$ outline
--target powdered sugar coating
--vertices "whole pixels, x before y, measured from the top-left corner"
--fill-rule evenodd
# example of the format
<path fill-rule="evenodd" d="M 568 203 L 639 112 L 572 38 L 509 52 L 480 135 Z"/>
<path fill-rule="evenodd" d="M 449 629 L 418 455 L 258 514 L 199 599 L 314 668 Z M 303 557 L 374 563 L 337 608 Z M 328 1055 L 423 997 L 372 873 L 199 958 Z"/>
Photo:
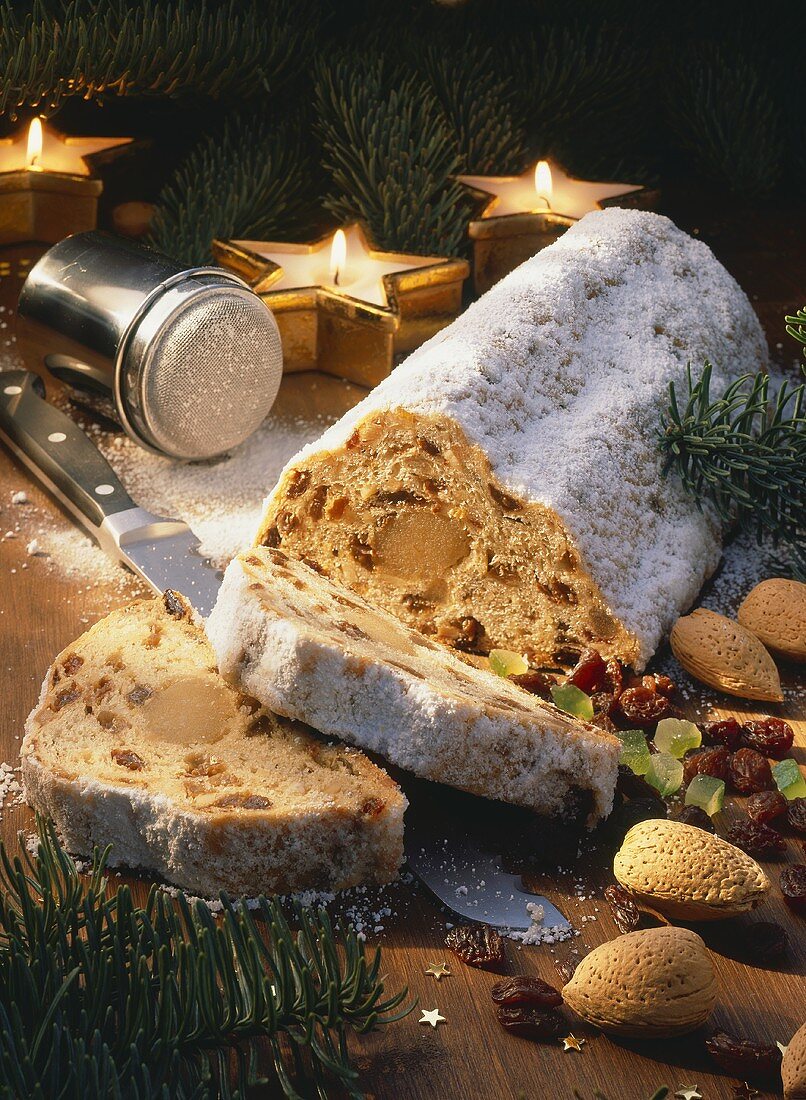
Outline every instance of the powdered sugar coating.
<path fill-rule="evenodd" d="M 289 467 L 316 453 L 340 447 L 367 414 L 396 407 L 454 418 L 488 457 L 494 473 L 512 494 L 554 508 L 565 524 L 611 610 L 640 641 L 642 662 L 649 658 L 679 613 L 688 608 L 719 561 L 721 532 L 714 511 L 706 504 L 701 512 L 674 476 L 664 477 L 658 445 L 659 416 L 667 405 L 670 381 L 683 393 L 687 363 L 696 371 L 709 359 L 716 393 L 738 375 L 768 366 L 768 352 L 760 324 L 745 294 L 704 243 L 692 239 L 664 217 L 641 211 L 609 209 L 588 214 L 553 245 L 517 268 L 448 327 L 417 350 L 361 403 L 292 460 Z"/>

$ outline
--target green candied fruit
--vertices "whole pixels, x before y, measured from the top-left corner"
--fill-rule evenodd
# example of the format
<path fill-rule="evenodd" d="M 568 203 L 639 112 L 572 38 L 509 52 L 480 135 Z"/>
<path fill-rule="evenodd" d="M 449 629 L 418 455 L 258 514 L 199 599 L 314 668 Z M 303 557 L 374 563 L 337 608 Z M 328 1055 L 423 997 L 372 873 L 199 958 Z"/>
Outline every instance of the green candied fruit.
<path fill-rule="evenodd" d="M 701 732 L 695 724 L 689 721 L 672 718 L 662 719 L 658 724 L 654 738 L 655 746 L 659 752 L 667 753 L 677 758 L 681 759 L 687 751 L 700 747 L 702 740 Z"/>
<path fill-rule="evenodd" d="M 666 797 L 676 792 L 681 787 L 683 779 L 683 763 L 668 753 L 662 752 L 650 756 L 649 766 L 645 775 L 647 782 L 657 790 L 661 797 Z"/>
<path fill-rule="evenodd" d="M 489 654 L 489 664 L 492 671 L 498 676 L 505 677 L 526 674 L 529 670 L 528 664 L 523 656 L 513 651 L 502 649 L 492 649 Z"/>
<path fill-rule="evenodd" d="M 572 684 L 564 684 L 551 686 L 551 693 L 553 701 L 558 708 L 585 721 L 590 721 L 594 715 L 594 708 L 590 697 Z"/>
<path fill-rule="evenodd" d="M 796 761 L 791 758 L 786 758 L 772 765 L 772 774 L 779 791 L 789 800 L 801 797 L 806 797 L 806 781 Z"/>
<path fill-rule="evenodd" d="M 713 816 L 722 809 L 725 791 L 725 783 L 721 780 L 704 774 L 700 774 L 695 776 L 689 784 L 685 796 L 685 805 L 698 807 L 705 811 L 709 816 Z"/>
<path fill-rule="evenodd" d="M 616 735 L 621 741 L 623 746 L 619 763 L 628 766 L 634 774 L 641 776 L 645 775 L 649 767 L 650 761 L 650 754 L 646 736 L 641 730 L 618 731 Z"/>

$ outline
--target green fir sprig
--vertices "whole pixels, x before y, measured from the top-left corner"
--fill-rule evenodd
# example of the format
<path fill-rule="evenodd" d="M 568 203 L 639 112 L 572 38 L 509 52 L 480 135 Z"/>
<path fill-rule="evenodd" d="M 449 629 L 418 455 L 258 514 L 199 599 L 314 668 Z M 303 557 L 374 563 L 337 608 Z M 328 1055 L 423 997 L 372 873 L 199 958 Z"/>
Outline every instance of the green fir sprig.
<path fill-rule="evenodd" d="M 111 890 L 105 873 L 109 851 L 95 851 L 89 872 L 84 878 L 60 845 L 52 825 L 38 819 L 38 853 L 31 857 L 20 840 L 20 854 L 14 857 L 0 844 L 0 1098 L 42 1100 L 208 1100 L 244 1097 L 247 1087 L 273 1079 L 287 1098 L 328 1097 L 337 1083 L 353 1098 L 362 1096 L 346 1045 L 348 1031 L 363 1032 L 407 1015 L 406 990 L 385 996 L 379 950 L 371 957 L 352 929 L 335 931 L 325 911 L 294 905 L 290 924 L 277 901 L 260 897 L 256 913 L 222 895 L 222 913 L 217 917 L 207 904 L 152 887 L 144 907 L 137 906 L 127 885 Z M 259 1075 L 264 1060 L 271 1078 Z"/>
<path fill-rule="evenodd" d="M 770 377 L 764 373 L 744 375 L 729 385 L 720 397 L 711 396 L 712 367 L 707 362 L 697 382 L 688 369 L 686 403 L 679 401 L 674 383 L 670 384 L 670 403 L 662 422 L 661 447 L 666 456 L 665 470 L 675 469 L 700 508 L 705 498 L 713 503 L 724 522 L 738 521 L 754 527 L 760 540 L 766 534 L 787 547 L 798 576 L 806 571 L 806 384 L 793 385 L 784 379 L 773 396 L 770 391 Z M 800 325 L 806 343 L 806 313 L 799 318 L 786 319 Z"/>

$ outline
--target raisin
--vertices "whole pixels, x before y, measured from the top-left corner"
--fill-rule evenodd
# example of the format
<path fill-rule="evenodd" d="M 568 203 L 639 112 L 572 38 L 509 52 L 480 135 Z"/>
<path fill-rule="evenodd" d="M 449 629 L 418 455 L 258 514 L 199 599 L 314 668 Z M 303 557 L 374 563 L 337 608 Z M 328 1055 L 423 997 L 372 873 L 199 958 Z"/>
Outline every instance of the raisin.
<path fill-rule="evenodd" d="M 552 685 L 552 680 L 546 675 L 538 671 L 531 671 L 515 675 L 508 677 L 512 682 L 532 694 L 537 695 L 547 700 L 550 698 L 550 689 Z"/>
<path fill-rule="evenodd" d="M 715 833 L 715 828 L 711 817 L 699 806 L 692 805 L 688 806 L 684 806 L 677 815 L 675 820 L 684 823 L 711 833 Z"/>
<path fill-rule="evenodd" d="M 580 655 L 578 662 L 567 678 L 567 682 L 576 687 L 587 695 L 591 695 L 603 687 L 607 671 L 606 663 L 599 653 L 593 649 L 585 649 Z"/>
<path fill-rule="evenodd" d="M 665 803 L 656 796 L 655 798 L 646 797 L 633 798 L 626 802 L 614 812 L 610 819 L 611 826 L 618 834 L 625 833 L 635 825 L 642 821 L 652 819 L 665 819 L 667 815 L 667 808 Z"/>
<path fill-rule="evenodd" d="M 806 913 L 806 864 L 795 864 L 784 869 L 781 874 L 779 883 L 783 896 L 789 906 L 798 912 Z"/>
<path fill-rule="evenodd" d="M 491 995 L 494 1002 L 501 1005 L 528 1005 L 545 1008 L 557 1007 L 563 1003 L 562 994 L 556 989 L 539 978 L 523 975 L 517 975 L 498 982 L 492 986 Z"/>
<path fill-rule="evenodd" d="M 477 645 L 484 631 L 480 622 L 471 615 L 460 620 L 454 620 L 449 625 L 455 628 L 459 631 L 459 636 L 453 640 L 452 645 L 457 649 L 464 651 L 472 650 L 473 647 Z"/>
<path fill-rule="evenodd" d="M 226 808 L 239 808 L 253 810 L 262 809 L 266 809 L 272 806 L 271 800 L 264 796 L 252 794 L 245 792 L 235 792 L 223 796 L 214 803 L 215 807 Z"/>
<path fill-rule="evenodd" d="M 297 516 L 293 513 L 287 510 L 281 510 L 276 517 L 276 526 L 282 540 L 285 537 L 298 526 L 299 521 Z"/>
<path fill-rule="evenodd" d="M 62 667 L 65 675 L 73 676 L 84 663 L 84 658 L 75 653 L 71 653 L 64 659 Z"/>
<path fill-rule="evenodd" d="M 137 684 L 126 696 L 127 700 L 134 706 L 142 705 L 153 693 L 151 689 L 144 685 Z"/>
<path fill-rule="evenodd" d="M 356 534 L 353 534 L 350 544 L 350 552 L 354 559 L 363 567 L 371 571 L 374 567 L 372 548 Z"/>
<path fill-rule="evenodd" d="M 806 833 L 806 798 L 801 797 L 792 800 L 788 805 L 786 812 L 787 814 L 787 821 L 790 827 L 799 833 Z"/>
<path fill-rule="evenodd" d="M 749 794 L 772 788 L 773 784 L 771 769 L 767 759 L 755 750 L 747 748 L 740 748 L 730 757 L 728 772 L 728 778 L 733 788 L 740 793 Z"/>
<path fill-rule="evenodd" d="M 736 822 L 729 828 L 725 839 L 729 842 L 753 857 L 767 859 L 775 857 L 785 851 L 786 845 L 784 838 L 768 825 L 749 820 Z"/>
<path fill-rule="evenodd" d="M 295 498 L 301 496 L 307 489 L 309 485 L 311 476 L 309 470 L 300 470 L 298 469 L 291 472 L 286 490 L 286 495 L 290 498 Z"/>
<path fill-rule="evenodd" d="M 598 710 L 594 713 L 593 717 L 589 723 L 612 734 L 617 734 L 617 728 L 615 724 L 606 712 Z"/>
<path fill-rule="evenodd" d="M 606 674 L 605 678 L 604 689 L 612 696 L 614 700 L 618 700 L 622 693 L 624 688 L 624 671 L 622 666 L 618 659 L 614 657 L 608 659 L 606 663 Z"/>
<path fill-rule="evenodd" d="M 730 1074 L 741 1079 L 775 1076 L 779 1075 L 782 1055 L 777 1045 L 738 1039 L 723 1032 L 717 1032 L 704 1042 L 708 1052 L 720 1067 Z"/>
<path fill-rule="evenodd" d="M 738 720 L 732 717 L 723 720 L 713 721 L 702 725 L 703 732 L 708 739 L 724 745 L 732 751 L 739 747 L 742 735 L 742 727 Z"/>
<path fill-rule="evenodd" d="M 50 704 L 50 709 L 57 712 L 76 700 L 80 697 L 81 692 L 73 681 L 69 686 L 58 693 L 53 703 Z"/>
<path fill-rule="evenodd" d="M 522 507 L 521 503 L 515 498 L 499 489 L 490 482 L 488 488 L 492 499 L 505 511 L 519 511 Z"/>
<path fill-rule="evenodd" d="M 309 515 L 315 519 L 321 518 L 329 490 L 329 486 L 325 485 L 319 485 L 313 491 L 308 506 Z"/>
<path fill-rule="evenodd" d="M 673 680 L 668 676 L 656 673 L 642 676 L 641 685 L 649 690 L 660 694 L 670 698 L 676 693 L 676 686 Z"/>
<path fill-rule="evenodd" d="M 547 1039 L 556 1038 L 562 1034 L 568 1026 L 563 1016 L 555 1009 L 543 1009 L 528 1005 L 501 1005 L 497 1009 L 496 1013 L 499 1024 L 510 1033 L 526 1038 L 535 1039 Z"/>
<path fill-rule="evenodd" d="M 382 800 L 375 797 L 370 797 L 364 801 L 361 807 L 361 814 L 368 817 L 377 817 L 385 809 L 385 804 Z"/>
<path fill-rule="evenodd" d="M 629 892 L 620 886 L 616 885 L 609 885 L 604 892 L 604 897 L 610 906 L 615 924 L 620 933 L 628 933 L 634 931 L 638 926 L 641 914 L 635 900 Z"/>
<path fill-rule="evenodd" d="M 473 967 L 494 969 L 503 965 L 506 957 L 503 940 L 497 930 L 485 924 L 475 924 L 473 925 L 458 925 L 449 931 L 445 941 L 446 945 L 465 964 Z"/>
<path fill-rule="evenodd" d="M 163 602 L 166 612 L 173 618 L 178 619 L 182 619 L 186 617 L 188 613 L 188 605 L 181 595 L 170 589 L 166 589 L 163 595 Z"/>
<path fill-rule="evenodd" d="M 740 945 L 744 954 L 753 962 L 766 963 L 775 961 L 783 957 L 788 949 L 788 935 L 784 928 L 775 922 L 754 922 L 740 929 Z"/>
<path fill-rule="evenodd" d="M 779 760 L 786 756 L 792 746 L 794 738 L 794 731 L 788 723 L 780 718 L 770 717 L 760 720 L 747 722 L 743 725 L 741 742 L 742 746 L 753 749 L 768 757 Z"/>
<path fill-rule="evenodd" d="M 787 813 L 787 801 L 779 791 L 760 791 L 749 797 L 746 806 L 746 812 L 753 821 L 765 825 Z"/>
<path fill-rule="evenodd" d="M 143 770 L 145 766 L 145 762 L 134 750 L 113 748 L 110 754 L 115 763 L 130 770 L 138 771 Z"/>
<path fill-rule="evenodd" d="M 618 766 L 617 785 L 617 790 L 623 797 L 631 799 L 645 799 L 657 801 L 659 797 L 657 792 L 646 780 L 643 776 L 636 775 L 629 766 L 621 764 Z"/>
<path fill-rule="evenodd" d="M 623 691 L 618 700 L 617 709 L 621 717 L 631 725 L 645 728 L 655 724 L 670 714 L 670 702 L 665 696 L 642 687 L 632 687 Z"/>
<path fill-rule="evenodd" d="M 425 437 L 419 436 L 417 439 L 418 444 L 424 452 L 432 456 L 437 456 L 441 454 L 440 448 L 432 441 Z"/>
<path fill-rule="evenodd" d="M 723 746 L 716 746 L 699 749 L 686 755 L 684 762 L 684 782 L 687 786 L 696 775 L 705 775 L 723 780 L 727 779 L 730 760 L 730 752 Z"/>

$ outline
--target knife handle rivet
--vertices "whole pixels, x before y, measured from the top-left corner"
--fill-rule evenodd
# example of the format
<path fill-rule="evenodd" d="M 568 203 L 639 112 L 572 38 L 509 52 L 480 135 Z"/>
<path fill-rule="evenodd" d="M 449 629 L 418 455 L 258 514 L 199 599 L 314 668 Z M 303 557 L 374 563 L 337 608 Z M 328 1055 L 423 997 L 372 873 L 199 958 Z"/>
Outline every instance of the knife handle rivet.
<path fill-rule="evenodd" d="M 114 492 L 114 488 L 111 484 L 104 483 L 95 487 L 95 491 L 96 495 L 103 496 L 109 495 Z"/>
<path fill-rule="evenodd" d="M 56 431 L 49 434 L 48 439 L 50 442 L 57 443 L 64 442 L 67 438 L 65 433 Z"/>

